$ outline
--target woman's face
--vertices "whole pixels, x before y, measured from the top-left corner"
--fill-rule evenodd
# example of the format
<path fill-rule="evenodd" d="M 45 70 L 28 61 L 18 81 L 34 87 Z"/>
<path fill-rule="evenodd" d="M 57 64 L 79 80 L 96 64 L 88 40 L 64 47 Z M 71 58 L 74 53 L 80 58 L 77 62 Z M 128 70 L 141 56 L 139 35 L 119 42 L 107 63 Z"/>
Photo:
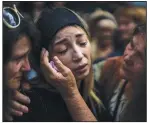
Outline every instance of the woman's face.
<path fill-rule="evenodd" d="M 18 89 L 20 85 L 20 81 L 22 80 L 23 74 L 25 72 L 29 71 L 30 69 L 30 65 L 28 56 L 31 50 L 31 43 L 28 37 L 24 36 L 17 41 L 16 42 L 12 47 L 12 55 L 10 59 L 6 65 L 5 66 L 5 70 L 8 81 L 8 84 L 9 88 L 14 89 Z"/>
<path fill-rule="evenodd" d="M 61 60 L 63 64 L 69 68 L 70 68 L 74 75 L 77 81 L 80 80 L 84 79 L 89 73 L 91 65 L 91 48 L 87 34 L 79 27 L 77 26 L 68 26 L 62 29 L 58 32 L 57 33 L 55 37 L 52 50 L 51 51 L 49 46 L 49 51 L 53 53 L 51 54 L 50 55 L 51 57 L 56 56 Z"/>
<path fill-rule="evenodd" d="M 146 53 L 145 55 L 146 51 L 145 53 L 146 45 L 146 39 L 144 35 L 144 34 L 139 33 L 141 34 L 136 34 L 127 46 L 124 53 L 123 58 L 123 63 L 122 70 L 123 74 L 125 77 L 126 78 L 131 79 L 135 79 L 141 76 L 142 73 L 144 72 L 146 64 L 145 66 Z"/>

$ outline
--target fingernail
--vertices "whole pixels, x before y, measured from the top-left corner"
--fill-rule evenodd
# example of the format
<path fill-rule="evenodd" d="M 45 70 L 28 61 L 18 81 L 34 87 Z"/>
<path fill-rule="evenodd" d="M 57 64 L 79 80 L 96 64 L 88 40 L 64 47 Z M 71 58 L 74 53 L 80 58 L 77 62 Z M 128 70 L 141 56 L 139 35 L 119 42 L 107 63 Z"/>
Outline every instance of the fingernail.
<path fill-rule="evenodd" d="M 21 112 L 20 111 L 19 116 L 22 116 L 24 114 Z"/>
<path fill-rule="evenodd" d="M 28 112 L 28 108 L 24 106 L 23 109 L 26 114 Z"/>
<path fill-rule="evenodd" d="M 44 55 L 45 51 L 45 48 L 42 48 L 42 52 Z"/>
<path fill-rule="evenodd" d="M 30 99 L 28 98 L 27 97 L 27 102 L 30 103 Z"/>
<path fill-rule="evenodd" d="M 56 62 L 58 60 L 57 56 L 54 56 L 53 58 Z"/>

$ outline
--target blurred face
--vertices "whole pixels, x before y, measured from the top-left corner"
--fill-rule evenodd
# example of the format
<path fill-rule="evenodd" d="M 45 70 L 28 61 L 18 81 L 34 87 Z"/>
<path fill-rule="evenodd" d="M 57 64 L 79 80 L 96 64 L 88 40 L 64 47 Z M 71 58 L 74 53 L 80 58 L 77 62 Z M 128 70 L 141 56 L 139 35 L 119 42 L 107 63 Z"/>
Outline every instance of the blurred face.
<path fill-rule="evenodd" d="M 139 34 L 135 35 L 131 41 L 127 46 L 124 53 L 123 59 L 123 63 L 122 70 L 121 70 L 123 74 L 124 78 L 133 80 L 139 77 L 140 77 L 140 75 L 144 72 L 145 66 L 146 52 L 145 54 L 146 44 L 146 40 L 143 34 Z"/>
<path fill-rule="evenodd" d="M 20 80 L 21 80 L 23 76 L 23 72 L 31 70 L 30 69 L 29 61 L 28 59 L 28 55 L 31 49 L 31 47 L 30 40 L 25 36 L 24 36 L 21 38 L 13 45 L 12 50 L 12 55 L 9 61 L 6 65 L 5 67 L 5 71 L 7 75 L 7 79 L 9 80 L 8 82 L 8 86 L 13 89 L 17 89 L 20 85 Z"/>
<path fill-rule="evenodd" d="M 62 62 L 63 64 L 69 68 L 70 68 L 74 75 L 76 79 L 77 80 L 81 80 L 85 78 L 89 73 L 91 65 L 91 47 L 89 41 L 89 40 L 86 34 L 80 27 L 74 26 L 68 26 L 59 31 L 56 35 L 54 41 L 52 53 L 51 55 L 53 56 L 57 56 Z"/>
<path fill-rule="evenodd" d="M 126 40 L 130 39 L 130 38 L 132 34 L 132 32 L 136 25 L 134 21 L 130 18 L 124 16 L 120 16 L 122 17 L 119 17 L 118 23 L 119 27 L 119 30 L 121 34 L 120 38 L 121 36 L 121 40 Z"/>
<path fill-rule="evenodd" d="M 109 45 L 112 41 L 113 34 L 114 32 L 114 28 L 110 27 L 108 24 L 113 24 L 111 25 L 115 24 L 111 21 L 109 20 L 101 20 L 97 23 L 97 27 L 96 36 L 99 42 L 97 42 L 101 45 Z M 105 23 L 107 23 L 108 26 L 103 26 L 107 24 Z"/>
<path fill-rule="evenodd" d="M 114 31 L 115 30 L 107 27 L 100 27 L 102 28 L 99 27 L 97 31 L 97 37 L 100 45 L 104 44 L 107 45 L 111 43 L 112 43 L 112 39 Z"/>

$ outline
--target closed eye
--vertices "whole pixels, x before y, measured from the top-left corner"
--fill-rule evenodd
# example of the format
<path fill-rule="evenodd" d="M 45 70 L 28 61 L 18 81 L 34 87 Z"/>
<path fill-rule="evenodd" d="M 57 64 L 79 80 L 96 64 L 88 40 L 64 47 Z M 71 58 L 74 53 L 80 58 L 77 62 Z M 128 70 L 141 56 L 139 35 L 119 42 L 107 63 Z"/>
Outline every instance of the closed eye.
<path fill-rule="evenodd" d="M 81 47 L 82 47 L 86 46 L 88 42 L 86 41 L 87 42 L 83 42 L 79 43 Z"/>
<path fill-rule="evenodd" d="M 67 51 L 67 49 L 61 51 L 60 51 L 57 53 L 62 55 L 66 53 Z"/>

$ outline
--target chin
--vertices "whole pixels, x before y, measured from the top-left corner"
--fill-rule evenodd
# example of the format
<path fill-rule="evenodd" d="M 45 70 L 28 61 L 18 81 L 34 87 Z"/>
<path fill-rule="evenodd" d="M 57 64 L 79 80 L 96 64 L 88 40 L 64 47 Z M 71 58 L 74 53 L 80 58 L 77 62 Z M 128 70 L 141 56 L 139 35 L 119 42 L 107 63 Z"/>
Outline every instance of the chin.
<path fill-rule="evenodd" d="M 89 74 L 89 70 L 88 70 L 82 74 L 80 74 L 76 75 L 76 80 L 82 80 L 86 78 Z"/>

